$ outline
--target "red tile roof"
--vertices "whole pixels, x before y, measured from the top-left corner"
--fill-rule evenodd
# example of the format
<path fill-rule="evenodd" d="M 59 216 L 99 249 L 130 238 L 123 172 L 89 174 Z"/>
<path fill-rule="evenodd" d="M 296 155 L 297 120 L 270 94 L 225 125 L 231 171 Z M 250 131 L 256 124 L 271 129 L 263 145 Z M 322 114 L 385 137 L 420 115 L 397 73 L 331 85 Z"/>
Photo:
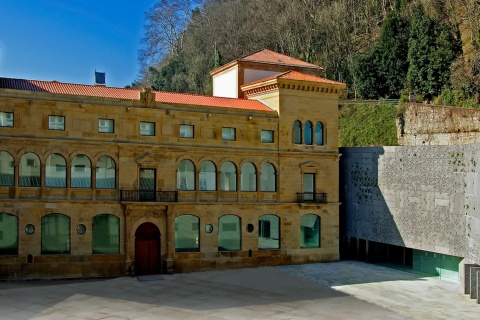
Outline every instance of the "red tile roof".
<path fill-rule="evenodd" d="M 306 81 L 318 83 L 332 84 L 337 85 L 341 85 L 345 86 L 345 84 L 343 83 L 311 75 L 295 71 L 286 71 L 288 72 L 281 73 L 262 79 L 243 85 L 242 87 L 248 86 L 259 83 L 265 82 L 276 79 L 285 79 L 302 81 Z"/>
<path fill-rule="evenodd" d="M 304 67 L 319 69 L 324 69 L 314 64 L 308 63 L 304 61 L 291 57 L 272 51 L 267 49 L 263 49 L 258 51 L 251 54 L 246 55 L 236 60 L 239 61 L 246 61 L 266 63 L 284 65 Z"/>
<path fill-rule="evenodd" d="M 0 78 L 0 88 L 7 89 L 32 91 L 37 92 L 46 92 L 60 94 L 87 96 L 94 97 L 133 100 L 139 100 L 139 89 L 123 88 L 64 83 L 56 81 L 45 81 L 5 78 Z M 156 101 L 162 103 L 217 107 L 249 110 L 268 111 L 273 111 L 263 104 L 255 100 L 227 98 L 168 92 L 153 91 L 156 95 Z"/>

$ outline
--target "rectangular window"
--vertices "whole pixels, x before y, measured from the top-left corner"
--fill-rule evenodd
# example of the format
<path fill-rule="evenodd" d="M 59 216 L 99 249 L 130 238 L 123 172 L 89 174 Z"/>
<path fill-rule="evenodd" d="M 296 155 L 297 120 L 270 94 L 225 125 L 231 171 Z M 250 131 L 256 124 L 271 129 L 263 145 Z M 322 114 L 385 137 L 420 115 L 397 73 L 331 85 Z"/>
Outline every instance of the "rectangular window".
<path fill-rule="evenodd" d="M 304 195 L 303 200 L 308 201 L 313 201 L 315 198 L 315 174 L 307 173 L 305 173 L 303 177 L 303 189 Z"/>
<path fill-rule="evenodd" d="M 65 130 L 65 117 L 63 116 L 58 116 L 50 115 L 49 118 L 49 122 L 48 129 L 51 130 L 61 130 L 61 131 Z"/>
<path fill-rule="evenodd" d="M 261 130 L 261 142 L 264 143 L 273 143 L 274 141 L 274 131 L 272 130 Z"/>
<path fill-rule="evenodd" d="M 114 120 L 112 119 L 99 119 L 98 126 L 98 132 L 101 133 L 114 133 Z"/>
<path fill-rule="evenodd" d="M 232 141 L 236 141 L 235 128 L 225 127 L 223 128 L 222 129 L 222 140 Z"/>
<path fill-rule="evenodd" d="M 85 172 L 86 170 L 86 166 L 84 165 L 75 165 L 74 168 L 74 172 Z"/>
<path fill-rule="evenodd" d="M 26 165 L 29 167 L 35 167 L 36 165 L 35 159 L 26 159 Z"/>
<path fill-rule="evenodd" d="M 222 231 L 237 231 L 237 224 L 235 223 L 223 223 L 222 226 Z"/>
<path fill-rule="evenodd" d="M 14 113 L 12 112 L 0 112 L 0 127 L 13 127 L 14 125 Z"/>
<path fill-rule="evenodd" d="M 193 138 L 194 136 L 194 126 L 192 125 L 181 124 L 180 127 L 180 137 L 183 138 Z"/>
<path fill-rule="evenodd" d="M 140 122 L 140 135 L 145 136 L 154 136 L 155 134 L 155 123 L 153 122 Z"/>

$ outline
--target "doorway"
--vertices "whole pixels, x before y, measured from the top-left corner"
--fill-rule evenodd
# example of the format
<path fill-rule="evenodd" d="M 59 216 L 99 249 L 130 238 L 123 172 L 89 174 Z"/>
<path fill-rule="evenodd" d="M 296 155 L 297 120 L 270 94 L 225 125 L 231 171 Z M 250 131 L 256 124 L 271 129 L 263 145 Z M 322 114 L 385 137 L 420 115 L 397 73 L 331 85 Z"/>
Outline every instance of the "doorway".
<path fill-rule="evenodd" d="M 140 225 L 135 232 L 135 275 L 145 275 L 158 274 L 160 271 L 160 230 L 152 223 L 147 222 Z"/>

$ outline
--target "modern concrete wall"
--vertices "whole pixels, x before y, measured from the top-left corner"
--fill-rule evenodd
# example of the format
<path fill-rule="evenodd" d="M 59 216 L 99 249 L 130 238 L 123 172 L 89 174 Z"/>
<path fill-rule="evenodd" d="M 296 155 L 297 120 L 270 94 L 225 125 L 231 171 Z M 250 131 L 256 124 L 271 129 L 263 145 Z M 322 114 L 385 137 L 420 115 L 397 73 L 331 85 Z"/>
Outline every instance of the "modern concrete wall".
<path fill-rule="evenodd" d="M 479 262 L 480 244 L 480 200 L 478 179 L 480 159 L 480 143 L 460 146 L 423 146 L 352 148 L 340 148 L 340 192 L 341 236 L 351 237 L 450 255 L 467 258 L 465 262 Z"/>

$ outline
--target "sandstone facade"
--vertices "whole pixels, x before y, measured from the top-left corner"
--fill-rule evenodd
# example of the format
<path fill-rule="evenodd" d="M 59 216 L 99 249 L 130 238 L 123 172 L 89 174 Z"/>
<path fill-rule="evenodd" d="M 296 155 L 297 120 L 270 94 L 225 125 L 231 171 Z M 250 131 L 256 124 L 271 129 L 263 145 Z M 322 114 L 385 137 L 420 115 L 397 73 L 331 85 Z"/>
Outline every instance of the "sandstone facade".
<path fill-rule="evenodd" d="M 0 114 L 13 114 L 12 126 L 0 126 L 1 157 L 8 160 L 0 164 L 0 173 L 13 172 L 13 184 L 7 179 L 0 183 L 0 235 L 12 235 L 11 225 L 16 226 L 16 249 L 0 252 L 0 278 L 82 277 L 132 275 L 143 273 L 178 272 L 223 268 L 339 260 L 338 181 L 338 96 L 343 84 L 279 78 L 247 96 L 268 105 L 272 110 L 243 109 L 194 103 L 198 97 L 186 95 L 189 100 L 183 103 L 168 103 L 155 100 L 155 92 L 142 92 L 136 100 L 111 97 L 93 97 L 86 94 L 62 93 L 6 88 L 0 89 Z M 293 144 L 293 122 L 323 123 L 323 144 Z M 46 217 L 58 218 L 68 224 L 68 233 L 57 240 L 69 249 L 61 253 L 49 253 L 46 233 L 50 232 Z M 278 247 L 266 248 L 259 244 L 261 218 L 266 215 L 278 223 Z M 96 217 L 110 217 L 118 231 L 112 231 L 114 252 L 103 253 L 98 242 L 100 228 L 107 228 Z M 192 219 L 192 232 L 196 235 L 192 250 L 179 250 L 178 230 L 183 227 L 180 216 Z M 303 241 L 306 215 L 319 217 L 319 245 L 305 245 Z M 222 164 L 234 163 L 236 179 L 234 191 L 222 190 Z M 185 188 L 179 183 L 184 159 L 194 166 L 194 185 Z M 240 240 L 238 250 L 221 248 L 223 227 L 237 234 Z M 256 174 L 249 181 L 257 186 L 255 190 L 243 191 L 242 168 L 247 162 L 253 165 Z M 203 164 L 214 164 L 214 189 L 203 187 Z M 304 174 L 310 174 L 315 178 L 313 194 L 305 193 Z M 26 167 L 39 173 L 38 182 L 25 182 Z M 235 140 L 221 139 L 224 127 L 234 128 Z M 194 130 L 191 139 L 180 135 L 182 125 L 189 125 Z M 52 129 L 52 116 L 61 117 L 64 130 Z M 153 174 L 153 187 L 147 190 L 143 184 L 146 173 Z M 262 130 L 274 133 L 272 142 L 262 142 Z M 238 224 L 221 224 L 224 215 L 236 217 Z M 261 191 L 265 179 L 273 180 L 274 190 Z M 101 119 L 112 125 L 111 132 L 100 132 Z M 261 169 L 273 166 L 275 174 L 268 177 Z M 49 172 L 51 168 L 64 178 L 56 181 Z M 145 123 L 150 131 L 145 136 L 142 127 Z M 52 165 L 52 155 L 61 162 Z"/>

